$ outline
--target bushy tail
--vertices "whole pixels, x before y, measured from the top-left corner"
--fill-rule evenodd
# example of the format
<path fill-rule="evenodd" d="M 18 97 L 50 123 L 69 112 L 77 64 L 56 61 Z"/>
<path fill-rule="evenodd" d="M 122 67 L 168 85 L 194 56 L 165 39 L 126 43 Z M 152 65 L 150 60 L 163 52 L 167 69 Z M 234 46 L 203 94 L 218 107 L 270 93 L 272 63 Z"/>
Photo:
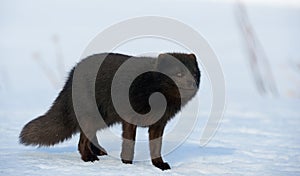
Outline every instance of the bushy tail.
<path fill-rule="evenodd" d="M 76 133 L 78 130 L 77 123 L 72 119 L 65 117 L 64 117 L 60 114 L 46 113 L 48 114 L 46 114 L 35 119 L 26 124 L 22 130 L 19 137 L 20 139 L 20 143 L 24 144 L 25 145 L 29 145 L 50 146 L 56 144 L 72 137 L 72 135 Z"/>

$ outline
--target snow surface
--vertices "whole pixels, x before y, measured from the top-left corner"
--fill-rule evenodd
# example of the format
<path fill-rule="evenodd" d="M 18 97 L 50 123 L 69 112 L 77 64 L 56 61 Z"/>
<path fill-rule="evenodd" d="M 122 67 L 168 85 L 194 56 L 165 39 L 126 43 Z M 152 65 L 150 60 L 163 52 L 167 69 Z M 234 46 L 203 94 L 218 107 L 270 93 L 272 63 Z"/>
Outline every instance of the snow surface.
<path fill-rule="evenodd" d="M 90 3 L 63 1 L 0 1 L 1 26 L 0 31 L 0 119 L 0 175 L 148 175 L 300 175 L 300 122 L 299 95 L 291 92 L 299 91 L 299 73 L 293 72 L 289 66 L 290 61 L 300 62 L 299 42 L 300 38 L 300 14 L 299 7 L 258 5 L 247 6 L 249 17 L 270 61 L 280 95 L 276 98 L 262 97 L 257 93 L 247 61 L 247 53 L 241 32 L 238 28 L 234 4 L 200 2 L 190 0 L 173 3 L 169 1 L 127 2 L 119 2 L 117 7 L 115 1 Z M 172 17 L 190 25 L 204 36 L 215 50 L 222 65 L 226 82 L 226 93 L 227 101 L 225 114 L 216 135 L 206 146 L 200 146 L 200 138 L 209 114 L 211 99 L 211 92 L 208 79 L 204 73 L 199 94 L 200 102 L 199 116 L 192 133 L 182 145 L 163 157 L 173 168 L 163 172 L 152 166 L 149 160 L 138 160 L 132 165 L 124 165 L 116 156 L 120 151 L 120 142 L 105 138 L 105 131 L 98 133 L 99 141 L 111 155 L 100 157 L 100 162 L 86 163 L 81 160 L 77 149 L 78 135 L 68 141 L 51 148 L 24 147 L 18 143 L 18 135 L 24 124 L 47 111 L 63 84 L 68 71 L 78 62 L 83 49 L 94 36 L 110 25 L 129 18 L 144 15 L 152 15 Z M 135 40 L 117 48 L 116 52 L 136 55 L 141 53 L 185 50 L 173 43 L 151 38 L 141 40 Z M 64 60 L 63 71 L 57 63 L 56 49 L 52 41 L 53 35 L 58 36 Z M 33 55 L 39 55 L 45 62 L 46 68 L 55 71 L 52 82 L 45 73 L 45 68 L 33 59 Z M 138 145 L 136 149 L 136 155 L 149 155 L 148 146 Z M 146 129 L 138 129 L 138 140 L 147 141 Z M 120 135 L 120 125 L 111 129 L 116 135 Z M 176 117 L 168 127 L 167 132 L 172 132 L 172 123 L 179 123 Z M 166 146 L 168 141 L 163 141 Z"/>

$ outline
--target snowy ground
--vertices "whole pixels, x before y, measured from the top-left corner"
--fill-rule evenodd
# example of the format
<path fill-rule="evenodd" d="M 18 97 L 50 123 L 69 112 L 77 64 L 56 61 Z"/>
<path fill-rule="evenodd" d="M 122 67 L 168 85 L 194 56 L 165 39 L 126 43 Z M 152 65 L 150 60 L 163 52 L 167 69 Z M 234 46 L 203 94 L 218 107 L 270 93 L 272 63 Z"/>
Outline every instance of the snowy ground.
<path fill-rule="evenodd" d="M 1 21 L 0 36 L 0 119 L 0 175 L 147 175 L 300 175 L 300 127 L 299 90 L 299 74 L 289 67 L 290 61 L 300 63 L 299 44 L 300 19 L 299 6 L 253 5 L 248 7 L 249 17 L 251 21 L 271 63 L 278 87 L 280 96 L 276 98 L 260 97 L 257 92 L 247 62 L 247 53 L 244 47 L 243 39 L 236 23 L 235 6 L 230 4 L 199 2 L 195 0 L 170 2 L 166 0 L 159 3 L 155 1 L 144 3 L 122 4 L 118 7 L 114 7 L 113 1 L 107 4 L 99 2 L 92 4 L 75 2 L 71 5 L 66 1 L 56 1 L 42 2 L 38 1 L 26 2 L 1 1 L 0 6 Z M 205 125 L 210 107 L 211 94 L 209 82 L 204 73 L 201 85 L 201 89 L 198 95 L 201 101 L 200 113 L 193 132 L 183 144 L 172 152 L 164 156 L 173 169 L 163 172 L 151 165 L 150 161 L 137 161 L 132 165 L 124 165 L 118 158 L 111 156 L 100 157 L 100 162 L 86 163 L 81 161 L 77 148 L 78 135 L 71 140 L 51 148 L 42 148 L 26 147 L 18 144 L 18 136 L 22 126 L 30 120 L 45 112 L 50 105 L 62 86 L 68 71 L 78 60 L 85 46 L 96 34 L 110 25 L 125 19 L 142 15 L 150 15 L 167 16 L 181 21 L 191 26 L 202 34 L 211 44 L 219 58 L 222 65 L 226 82 L 226 91 L 227 101 L 225 114 L 216 135 L 206 146 L 201 147 L 199 141 Z M 137 40 L 120 47 L 115 51 L 134 55 L 146 52 L 183 51 L 183 49 L 171 43 L 154 39 L 146 39 L 142 41 Z M 51 40 L 52 35 L 59 36 L 65 66 L 61 69 L 57 62 L 55 53 L 56 49 Z M 104 138 L 100 141 L 109 153 L 119 153 L 121 143 Z M 50 70 L 54 70 L 56 74 L 49 77 L 45 73 L 45 68 L 41 67 L 36 60 L 32 59 L 34 53 L 40 55 Z M 139 140 L 146 140 L 145 130 L 139 129 Z M 146 148 L 137 146 L 136 153 L 148 152 Z M 118 125 L 113 131 L 120 132 Z"/>

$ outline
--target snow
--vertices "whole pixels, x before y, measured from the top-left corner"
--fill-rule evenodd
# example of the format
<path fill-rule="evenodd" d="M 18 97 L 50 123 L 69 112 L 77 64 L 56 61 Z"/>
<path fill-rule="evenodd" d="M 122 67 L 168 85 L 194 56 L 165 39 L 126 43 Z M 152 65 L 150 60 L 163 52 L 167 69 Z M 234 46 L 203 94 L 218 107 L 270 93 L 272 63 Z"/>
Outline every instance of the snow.
<path fill-rule="evenodd" d="M 270 61 L 279 91 L 280 96 L 273 98 L 261 96 L 257 93 L 247 59 L 248 55 L 244 40 L 238 27 L 234 3 L 215 3 L 192 1 L 175 1 L 171 7 L 169 1 L 135 2 L 131 4 L 126 2 L 118 2 L 120 6 L 115 6 L 115 1 L 89 3 L 62 1 L 49 1 L 45 2 L 35 1 L 1 1 L 0 8 L 1 18 L 0 39 L 0 119 L 0 175 L 163 175 L 300 175 L 300 126 L 299 72 L 291 71 L 290 61 L 299 63 L 300 15 L 298 6 L 274 6 L 267 3 L 247 6 L 250 20 Z M 152 166 L 150 160 L 138 160 L 143 156 L 149 156 L 146 129 L 138 129 L 138 144 L 136 148 L 137 159 L 132 166 L 123 164 L 118 157 L 120 150 L 120 141 L 115 141 L 105 136 L 106 130 L 98 133 L 100 142 L 110 155 L 100 157 L 100 162 L 86 163 L 81 160 L 77 150 L 78 134 L 70 140 L 50 148 L 26 147 L 18 143 L 19 132 L 27 122 L 47 111 L 63 84 L 68 72 L 79 60 L 81 53 L 91 39 L 110 25 L 123 20 L 142 15 L 168 16 L 186 23 L 201 33 L 209 42 L 217 54 L 222 65 L 226 82 L 226 111 L 215 136 L 206 146 L 200 146 L 200 138 L 208 118 L 211 104 L 211 89 L 207 76 L 203 75 L 199 95 L 200 103 L 198 120 L 187 140 L 173 151 L 166 154 L 164 158 L 171 166 L 172 170 L 162 171 Z M 149 38 L 129 42 L 117 48 L 116 52 L 136 55 L 142 53 L 171 51 L 186 51 L 175 43 Z M 65 67 L 62 75 L 57 65 L 56 46 L 52 41 L 54 35 L 58 36 Z M 55 72 L 51 76 L 55 83 L 51 82 L 39 63 L 33 59 L 33 54 L 38 54 L 47 68 Z M 176 117 L 168 126 L 167 133 L 172 131 L 173 124 L 180 123 Z M 120 126 L 109 129 L 119 137 L 120 133 Z M 170 141 L 164 141 L 166 147 Z"/>

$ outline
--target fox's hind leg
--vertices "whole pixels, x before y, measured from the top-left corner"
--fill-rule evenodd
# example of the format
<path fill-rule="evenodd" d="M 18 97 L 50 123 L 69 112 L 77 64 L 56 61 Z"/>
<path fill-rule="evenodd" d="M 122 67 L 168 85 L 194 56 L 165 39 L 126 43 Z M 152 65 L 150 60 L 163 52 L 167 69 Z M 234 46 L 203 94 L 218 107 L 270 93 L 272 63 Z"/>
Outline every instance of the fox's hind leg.
<path fill-rule="evenodd" d="M 92 139 L 93 142 L 90 141 L 82 131 L 80 134 L 80 138 L 78 146 L 78 149 L 81 155 L 82 160 L 86 161 L 86 162 L 90 161 L 92 162 L 98 160 L 99 160 L 97 156 L 98 155 L 107 155 L 107 153 L 98 143 L 98 139 L 97 141 L 96 133 Z"/>
<path fill-rule="evenodd" d="M 94 138 L 93 138 L 91 143 L 89 144 L 92 146 L 90 146 L 93 153 L 99 156 L 107 155 L 107 153 L 105 149 L 99 145 L 96 134 Z"/>
<path fill-rule="evenodd" d="M 94 154 L 91 149 L 91 143 L 87 137 L 86 137 L 84 133 L 81 132 L 80 134 L 80 138 L 78 146 L 78 149 L 81 155 L 82 160 L 87 162 L 89 161 L 93 162 L 97 160 L 99 160 L 97 156 L 97 155 Z"/>

